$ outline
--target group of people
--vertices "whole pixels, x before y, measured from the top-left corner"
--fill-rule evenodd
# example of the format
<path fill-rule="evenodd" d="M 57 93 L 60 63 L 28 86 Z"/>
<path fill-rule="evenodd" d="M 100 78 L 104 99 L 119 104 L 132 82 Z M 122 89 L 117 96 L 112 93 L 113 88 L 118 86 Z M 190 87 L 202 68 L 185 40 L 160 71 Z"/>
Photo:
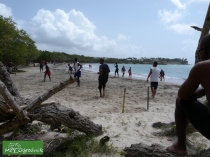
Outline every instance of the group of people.
<path fill-rule="evenodd" d="M 73 73 L 73 68 L 70 64 L 69 62 L 68 66 L 68 70 L 70 74 L 74 74 L 74 77 L 77 77 L 77 85 L 79 88 L 80 84 L 80 79 L 79 79 L 81 76 L 81 70 L 82 66 L 77 60 L 77 58 L 74 59 L 74 65 L 73 63 L 75 73 L 74 71 Z M 50 82 L 51 80 L 51 72 L 49 66 L 48 66 L 46 61 L 43 62 L 42 60 L 40 63 L 40 73 L 43 72 L 43 65 L 44 67 L 44 64 L 46 69 L 44 73 L 45 73 L 44 76 L 44 83 L 46 79 L 47 74 L 48 75 Z"/>
<path fill-rule="evenodd" d="M 114 64 L 115 68 L 115 78 L 117 73 L 118 77 L 119 77 L 119 72 L 118 63 L 117 62 Z M 122 76 L 123 78 L 126 70 L 124 66 L 123 66 L 121 70 L 122 74 Z M 128 71 L 129 77 L 132 76 L 131 66 Z"/>
<path fill-rule="evenodd" d="M 198 51 L 199 56 L 202 61 L 196 64 L 191 70 L 188 77 L 178 90 L 178 94 L 176 100 L 175 116 L 176 130 L 177 136 L 178 138 L 176 142 L 170 146 L 166 148 L 167 151 L 172 152 L 178 154 L 188 154 L 186 147 L 186 128 L 189 122 L 205 137 L 210 140 L 210 104 L 205 105 L 196 99 L 206 96 L 208 101 L 210 98 L 210 67 L 210 34 L 208 34 L 200 41 Z M 157 67 L 158 63 L 154 62 L 147 77 L 146 82 L 150 79 L 152 95 L 153 99 L 155 97 L 157 88 L 158 88 L 158 84 L 159 78 L 164 79 L 164 71 L 162 71 Z M 104 59 L 101 58 L 100 61 L 98 82 L 99 84 L 98 88 L 99 88 L 100 97 L 105 97 L 105 90 L 106 84 L 108 80 L 110 70 L 108 65 L 104 63 Z M 77 60 L 75 57 L 74 64 L 74 71 L 75 69 L 74 77 L 77 77 L 77 86 L 80 86 L 81 68 L 82 68 L 81 64 Z M 115 69 L 115 77 L 118 73 L 118 66 L 115 62 L 116 71 Z M 122 68 L 123 76 L 126 71 L 124 65 Z M 48 74 L 50 77 L 50 72 L 46 72 L 45 73 L 45 77 Z M 50 70 L 45 62 L 46 67 L 46 71 Z M 199 89 L 199 84 L 201 86 Z"/>

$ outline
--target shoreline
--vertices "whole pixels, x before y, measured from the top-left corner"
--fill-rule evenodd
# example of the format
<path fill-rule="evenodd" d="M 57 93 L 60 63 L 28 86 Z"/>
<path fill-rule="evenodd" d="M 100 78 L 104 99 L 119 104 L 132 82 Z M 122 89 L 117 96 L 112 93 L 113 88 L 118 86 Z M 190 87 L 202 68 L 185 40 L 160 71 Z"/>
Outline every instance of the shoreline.
<path fill-rule="evenodd" d="M 169 80 L 165 78 L 165 80 L 161 81 L 159 79 L 159 84 L 173 84 L 179 86 L 180 86 L 184 83 L 185 79 L 181 79 L 177 80 L 177 79 L 175 80 L 171 79 L 173 80 Z M 124 77 L 120 76 L 122 75 L 120 71 L 119 74 L 119 78 L 131 79 L 145 81 L 146 83 L 146 78 L 144 78 L 140 76 L 138 77 L 134 75 L 135 76 L 130 77 L 126 75 Z M 82 71 L 84 71 L 89 72 L 95 74 L 93 73 L 98 73 L 89 69 L 82 69 Z M 114 72 L 110 72 L 109 76 L 114 77 L 114 75 L 115 77 Z"/>

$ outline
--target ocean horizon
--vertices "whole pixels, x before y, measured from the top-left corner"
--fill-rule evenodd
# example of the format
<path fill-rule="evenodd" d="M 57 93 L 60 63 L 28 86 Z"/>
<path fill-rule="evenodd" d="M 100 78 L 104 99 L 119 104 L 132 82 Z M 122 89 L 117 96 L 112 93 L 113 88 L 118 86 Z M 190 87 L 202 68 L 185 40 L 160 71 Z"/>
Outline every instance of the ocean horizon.
<path fill-rule="evenodd" d="M 191 69 L 194 65 L 193 64 L 183 65 L 170 64 L 166 65 L 158 65 L 157 67 L 160 69 L 164 70 L 165 74 L 165 80 L 162 81 L 164 82 L 171 83 L 181 85 L 187 78 Z M 119 77 L 122 77 L 121 67 L 122 69 L 123 65 L 124 65 L 126 70 L 124 77 L 129 79 L 128 70 L 131 66 L 132 72 L 132 78 L 136 79 L 145 80 L 146 80 L 149 73 L 150 69 L 152 66 L 152 64 L 122 64 L 118 64 L 119 72 Z M 89 68 L 89 64 L 84 64 L 83 67 L 84 70 L 96 73 L 99 71 L 99 65 L 101 64 L 94 63 L 90 65 L 92 65 L 92 68 Z M 110 69 L 110 75 L 113 76 L 114 76 L 115 71 L 115 67 L 114 64 L 108 64 L 108 65 Z"/>

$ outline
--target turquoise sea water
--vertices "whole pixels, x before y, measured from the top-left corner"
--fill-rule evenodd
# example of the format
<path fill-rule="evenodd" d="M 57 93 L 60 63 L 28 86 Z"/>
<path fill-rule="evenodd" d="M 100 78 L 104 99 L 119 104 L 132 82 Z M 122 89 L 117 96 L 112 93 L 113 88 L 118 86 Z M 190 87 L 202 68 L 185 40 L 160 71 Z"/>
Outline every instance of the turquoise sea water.
<path fill-rule="evenodd" d="M 165 82 L 173 83 L 178 84 L 182 84 L 184 81 L 188 76 L 190 71 L 193 66 L 194 65 L 158 65 L 158 68 L 163 69 L 165 73 Z M 128 70 L 130 66 L 132 70 L 132 78 L 146 80 L 147 77 L 151 67 L 153 66 L 149 64 L 118 64 L 119 70 L 119 74 L 121 78 L 122 74 L 121 69 L 123 65 L 124 65 L 126 69 L 125 77 L 128 77 Z M 83 64 L 83 69 L 86 70 L 94 72 L 98 72 L 99 66 L 99 64 L 91 64 L 93 68 L 89 68 L 89 64 L 85 64 L 84 66 Z M 111 70 L 110 75 L 114 76 L 115 69 L 114 64 L 108 64 Z"/>

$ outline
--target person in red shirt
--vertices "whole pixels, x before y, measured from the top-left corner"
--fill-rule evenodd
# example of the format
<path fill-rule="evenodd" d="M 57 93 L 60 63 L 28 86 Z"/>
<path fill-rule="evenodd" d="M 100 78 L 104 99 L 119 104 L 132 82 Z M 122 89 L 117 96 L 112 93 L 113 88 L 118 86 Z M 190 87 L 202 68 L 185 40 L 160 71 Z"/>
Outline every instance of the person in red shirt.
<path fill-rule="evenodd" d="M 44 81 L 45 83 L 46 75 L 48 75 L 50 82 L 51 80 L 51 75 L 50 77 L 51 73 L 50 70 L 47 64 L 47 62 L 45 62 L 46 71 L 43 73 L 45 73 L 44 77 Z"/>

